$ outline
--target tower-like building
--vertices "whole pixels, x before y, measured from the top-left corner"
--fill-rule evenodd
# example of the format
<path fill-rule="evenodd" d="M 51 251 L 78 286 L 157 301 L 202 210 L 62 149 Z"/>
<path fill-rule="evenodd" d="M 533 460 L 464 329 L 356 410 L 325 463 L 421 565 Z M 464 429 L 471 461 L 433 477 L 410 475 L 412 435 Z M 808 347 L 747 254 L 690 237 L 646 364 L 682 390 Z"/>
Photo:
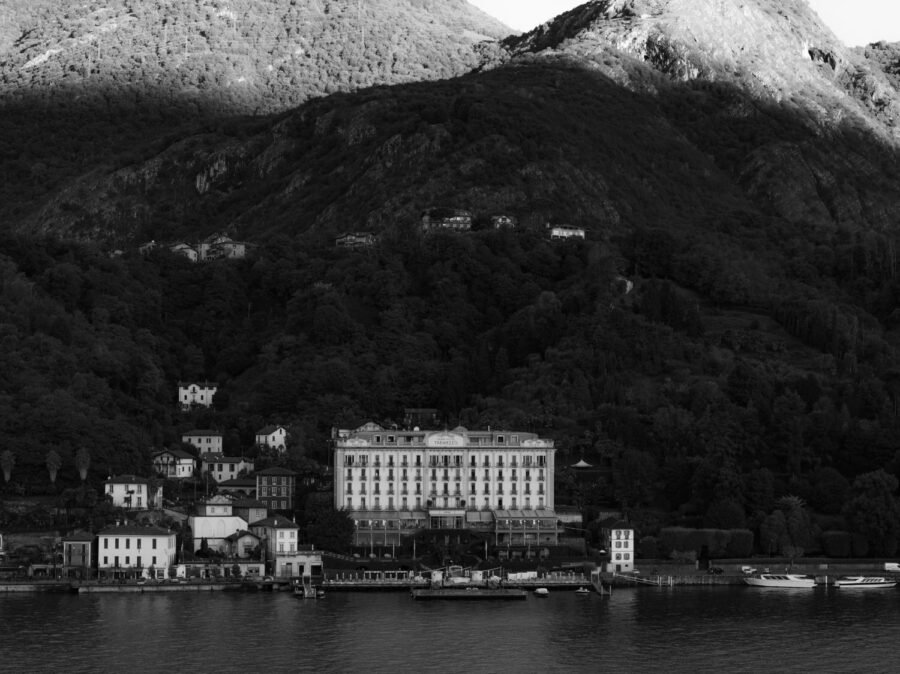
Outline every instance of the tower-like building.
<path fill-rule="evenodd" d="M 494 544 L 523 545 L 533 543 L 555 543 L 557 539 L 556 516 L 554 512 L 554 442 L 529 432 L 493 430 L 472 431 L 459 427 L 449 431 L 401 430 L 387 429 L 370 422 L 354 430 L 335 430 L 334 498 L 335 507 L 349 512 L 357 527 L 357 544 L 400 544 L 402 536 L 424 529 L 474 529 L 492 533 Z"/>

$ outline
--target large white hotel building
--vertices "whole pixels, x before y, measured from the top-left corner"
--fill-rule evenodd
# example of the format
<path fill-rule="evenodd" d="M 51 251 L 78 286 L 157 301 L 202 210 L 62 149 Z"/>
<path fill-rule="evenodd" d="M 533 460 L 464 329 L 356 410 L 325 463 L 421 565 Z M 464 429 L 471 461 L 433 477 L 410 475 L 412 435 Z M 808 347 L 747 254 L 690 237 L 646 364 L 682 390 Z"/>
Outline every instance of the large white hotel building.
<path fill-rule="evenodd" d="M 554 510 L 554 442 L 528 432 L 488 430 L 472 431 L 459 427 L 449 431 L 401 430 L 387 429 L 370 422 L 354 430 L 335 430 L 334 499 L 336 508 L 348 511 L 357 526 L 356 544 L 401 544 L 401 537 L 423 529 L 474 529 L 490 534 L 496 545 L 520 545 L 557 542 L 557 519 Z"/>

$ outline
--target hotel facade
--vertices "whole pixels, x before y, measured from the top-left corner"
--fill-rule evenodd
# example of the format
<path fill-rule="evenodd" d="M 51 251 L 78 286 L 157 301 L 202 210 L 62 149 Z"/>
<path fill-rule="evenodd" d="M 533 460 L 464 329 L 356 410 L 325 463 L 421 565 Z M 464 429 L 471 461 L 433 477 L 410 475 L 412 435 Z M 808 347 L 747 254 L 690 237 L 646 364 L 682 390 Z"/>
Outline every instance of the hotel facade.
<path fill-rule="evenodd" d="M 353 430 L 334 430 L 334 507 L 347 511 L 356 524 L 356 544 L 402 544 L 402 538 L 423 530 L 475 530 L 488 535 L 495 545 L 553 544 L 557 542 L 557 520 L 554 510 L 554 443 L 533 433 L 514 431 L 471 431 L 461 427 L 448 431 L 435 431 L 386 429 L 371 422 Z"/>

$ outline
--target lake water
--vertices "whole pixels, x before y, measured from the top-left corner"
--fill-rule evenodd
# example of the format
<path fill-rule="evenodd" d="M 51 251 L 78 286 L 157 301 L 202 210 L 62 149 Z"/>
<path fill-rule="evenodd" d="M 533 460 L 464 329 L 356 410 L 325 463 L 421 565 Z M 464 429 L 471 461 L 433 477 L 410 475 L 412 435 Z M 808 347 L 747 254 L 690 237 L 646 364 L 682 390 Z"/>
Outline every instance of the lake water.
<path fill-rule="evenodd" d="M 127 595 L 0 594 L 0 672 L 466 672 L 891 672 L 900 670 L 900 590 L 860 591 L 825 589 L 786 591 L 720 586 L 710 587 L 616 589 L 612 597 L 577 597 L 572 591 L 554 590 L 546 600 L 531 596 L 524 602 L 416 602 L 406 593 L 329 593 L 324 600 L 300 600 L 287 593 L 171 593 Z"/>

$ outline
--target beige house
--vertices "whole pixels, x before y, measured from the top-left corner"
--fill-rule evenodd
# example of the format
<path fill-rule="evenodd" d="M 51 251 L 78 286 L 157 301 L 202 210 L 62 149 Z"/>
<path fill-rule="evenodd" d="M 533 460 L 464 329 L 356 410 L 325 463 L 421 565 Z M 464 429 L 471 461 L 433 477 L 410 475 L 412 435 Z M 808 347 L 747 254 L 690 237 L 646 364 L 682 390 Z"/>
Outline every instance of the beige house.
<path fill-rule="evenodd" d="M 168 570 L 175 563 L 176 553 L 176 536 L 174 532 L 154 526 L 138 526 L 129 524 L 109 527 L 99 531 L 98 538 L 97 566 L 101 576 L 135 576 L 165 578 Z"/>
<path fill-rule="evenodd" d="M 201 474 L 208 474 L 214 478 L 217 483 L 236 478 L 242 474 L 246 475 L 253 472 L 255 463 L 253 459 L 249 459 L 244 457 L 230 457 L 220 453 L 213 452 L 209 452 L 201 455 L 200 459 L 201 463 Z"/>
<path fill-rule="evenodd" d="M 141 510 L 161 507 L 162 502 L 162 487 L 160 486 L 154 488 L 146 478 L 139 477 L 132 475 L 123 475 L 110 478 L 104 482 L 104 494 L 110 498 L 115 506 L 131 510 Z"/>
<path fill-rule="evenodd" d="M 223 437 L 221 433 L 211 430 L 204 430 L 193 430 L 186 433 L 182 434 L 182 442 L 193 445 L 200 453 L 212 453 L 221 454 Z"/>

